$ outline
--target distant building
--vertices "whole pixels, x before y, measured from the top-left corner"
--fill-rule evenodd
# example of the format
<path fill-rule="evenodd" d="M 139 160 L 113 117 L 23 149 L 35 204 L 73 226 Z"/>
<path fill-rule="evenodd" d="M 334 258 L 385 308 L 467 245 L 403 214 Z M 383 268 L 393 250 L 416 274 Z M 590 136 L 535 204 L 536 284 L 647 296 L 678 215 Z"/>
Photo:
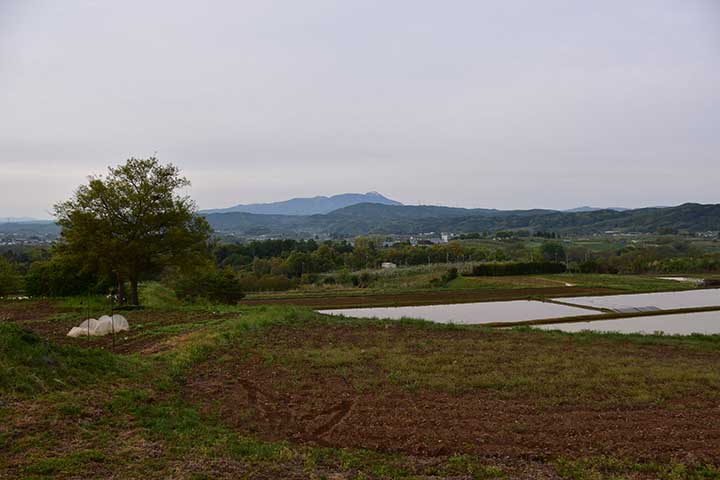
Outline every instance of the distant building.
<path fill-rule="evenodd" d="M 384 262 L 381 264 L 381 268 L 386 269 L 392 269 L 397 268 L 397 265 L 395 263 L 389 262 Z"/>

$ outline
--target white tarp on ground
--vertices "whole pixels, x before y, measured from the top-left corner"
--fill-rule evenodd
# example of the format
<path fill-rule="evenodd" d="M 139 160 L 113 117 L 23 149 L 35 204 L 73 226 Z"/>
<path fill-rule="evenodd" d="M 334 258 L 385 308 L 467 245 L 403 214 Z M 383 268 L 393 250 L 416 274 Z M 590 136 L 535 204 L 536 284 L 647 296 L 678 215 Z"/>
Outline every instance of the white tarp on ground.
<path fill-rule="evenodd" d="M 77 327 L 73 327 L 67 335 L 71 337 L 88 336 L 101 336 L 109 334 L 113 332 L 117 332 L 129 330 L 129 325 L 127 319 L 121 315 L 116 314 L 111 317 L 104 315 L 97 320 L 93 318 L 84 321 Z"/>

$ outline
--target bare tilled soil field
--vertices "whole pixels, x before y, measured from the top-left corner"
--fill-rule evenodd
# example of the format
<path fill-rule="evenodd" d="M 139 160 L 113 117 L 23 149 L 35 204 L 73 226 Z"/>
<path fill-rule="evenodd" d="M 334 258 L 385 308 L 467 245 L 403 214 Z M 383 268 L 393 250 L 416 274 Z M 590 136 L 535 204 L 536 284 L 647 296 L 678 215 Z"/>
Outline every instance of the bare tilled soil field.
<path fill-rule="evenodd" d="M 549 458 L 605 456 L 660 462 L 678 460 L 711 462 L 720 458 L 720 397 L 717 390 L 720 362 L 719 352 L 696 352 L 664 347 L 577 342 L 565 337 L 539 337 L 535 334 L 474 331 L 430 330 L 399 326 L 387 328 L 330 327 L 325 327 L 269 329 L 250 350 L 232 350 L 198 366 L 187 379 L 187 396 L 205 412 L 214 411 L 231 427 L 270 440 L 287 440 L 324 446 L 374 449 L 417 456 L 435 456 L 464 453 L 488 458 Z M 652 385 L 676 374 L 684 379 L 674 386 Z M 614 356 L 605 362 L 602 347 Z"/>

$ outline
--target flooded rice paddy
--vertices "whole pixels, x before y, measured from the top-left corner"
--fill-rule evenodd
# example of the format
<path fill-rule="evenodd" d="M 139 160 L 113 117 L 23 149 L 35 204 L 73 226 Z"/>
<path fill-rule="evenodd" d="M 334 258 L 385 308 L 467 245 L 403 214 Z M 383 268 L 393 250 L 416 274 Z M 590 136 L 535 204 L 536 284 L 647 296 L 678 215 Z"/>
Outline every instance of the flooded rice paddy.
<path fill-rule="evenodd" d="M 321 310 L 320 313 L 339 315 L 361 318 L 373 318 L 392 319 L 411 318 L 422 319 L 438 323 L 477 324 L 548 319 L 592 314 L 600 312 L 585 309 L 535 301 L 520 300 L 518 301 L 469 303 L 421 306 Z"/>
<path fill-rule="evenodd" d="M 416 318 L 440 323 L 471 324 L 479 325 L 500 322 L 518 322 L 600 314 L 596 309 L 600 308 L 618 312 L 638 312 L 720 306 L 720 289 L 687 290 L 686 291 L 590 297 L 563 298 L 557 300 L 576 305 L 576 307 L 528 300 L 500 302 L 488 302 L 419 306 L 345 309 L 323 310 L 319 313 L 362 318 L 376 318 L 389 319 Z M 604 320 L 549 324 L 542 325 L 537 328 L 575 332 L 585 330 L 627 333 L 701 334 L 720 334 L 720 312 L 706 312 L 660 315 Z"/>
<path fill-rule="evenodd" d="M 558 300 L 568 303 L 597 308 L 604 308 L 617 311 L 623 311 L 643 309 L 648 310 L 661 310 L 720 306 L 720 289 L 699 289 L 674 292 L 669 292 L 588 297 L 563 298 Z"/>
<path fill-rule="evenodd" d="M 720 334 L 720 311 L 663 315 L 644 317 L 637 317 L 609 320 L 601 320 L 589 322 L 580 322 L 537 325 L 533 328 L 548 330 L 559 330 L 567 332 L 593 331 L 598 332 L 639 333 L 649 334 L 660 333 L 671 335 L 687 335 L 696 333 L 703 334 Z"/>

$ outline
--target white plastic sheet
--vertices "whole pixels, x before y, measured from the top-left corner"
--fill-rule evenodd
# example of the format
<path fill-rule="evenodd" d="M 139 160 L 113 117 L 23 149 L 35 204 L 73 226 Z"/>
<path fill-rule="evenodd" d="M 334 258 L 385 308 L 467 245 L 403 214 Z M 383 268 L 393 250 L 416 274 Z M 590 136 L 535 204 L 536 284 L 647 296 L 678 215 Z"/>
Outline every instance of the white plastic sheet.
<path fill-rule="evenodd" d="M 92 318 L 84 321 L 77 327 L 72 328 L 67 335 L 71 337 L 89 336 L 101 336 L 113 333 L 113 331 L 116 333 L 129 330 L 129 324 L 127 320 L 123 315 L 116 314 L 111 317 L 106 315 L 101 316 L 100 319 L 96 319 Z"/>

